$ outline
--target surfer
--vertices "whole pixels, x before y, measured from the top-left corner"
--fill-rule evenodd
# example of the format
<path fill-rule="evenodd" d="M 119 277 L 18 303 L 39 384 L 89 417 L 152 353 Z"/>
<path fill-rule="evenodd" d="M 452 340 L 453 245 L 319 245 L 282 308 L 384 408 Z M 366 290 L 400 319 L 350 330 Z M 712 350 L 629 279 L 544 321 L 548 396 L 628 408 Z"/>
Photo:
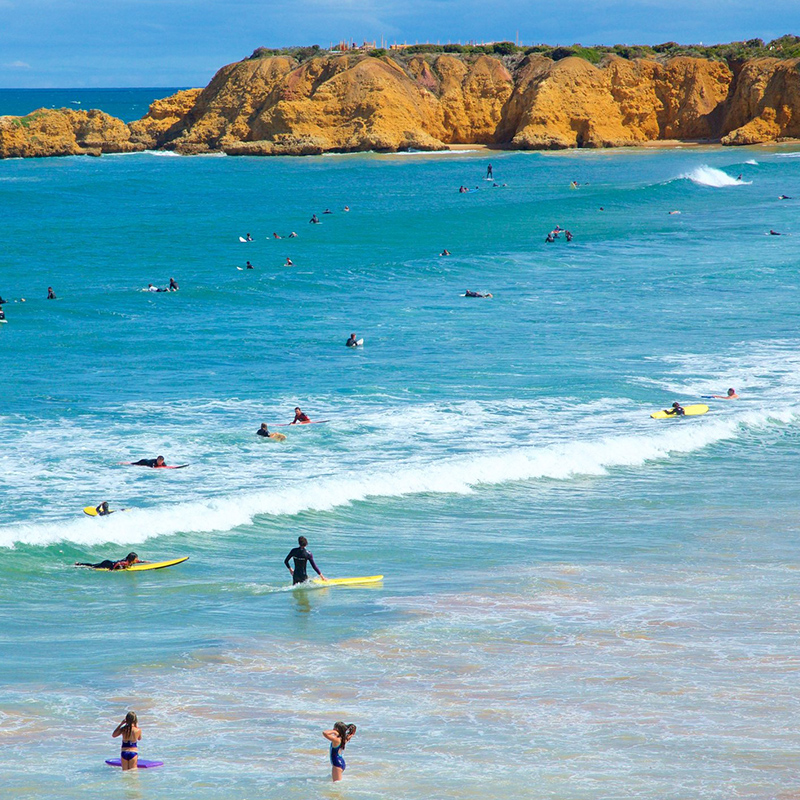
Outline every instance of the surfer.
<path fill-rule="evenodd" d="M 548 233 L 546 238 L 545 241 L 547 243 L 552 243 L 556 240 L 552 232 L 551 231 L 550 233 Z"/>
<path fill-rule="evenodd" d="M 313 217 L 309 220 L 310 224 L 318 224 L 321 222 L 320 221 L 315 213 L 311 215 Z"/>
<path fill-rule="evenodd" d="M 163 456 L 159 455 L 154 459 L 143 458 L 135 462 L 131 462 L 130 465 L 140 466 L 144 466 L 152 468 L 159 468 L 167 466 L 167 465 Z"/>
<path fill-rule="evenodd" d="M 253 240 L 250 233 L 247 233 L 246 236 L 246 241 L 248 242 L 252 242 Z"/>
<path fill-rule="evenodd" d="M 57 299 L 52 287 L 48 287 L 48 290 L 47 299 Z"/>
<path fill-rule="evenodd" d="M 329 209 L 327 207 L 323 213 L 324 214 L 330 214 L 334 213 Z"/>
<path fill-rule="evenodd" d="M 676 401 L 672 405 L 671 409 L 666 410 L 666 414 L 670 415 L 685 416 L 685 411 L 681 405 Z"/>
<path fill-rule="evenodd" d="M 141 730 L 138 726 L 138 721 L 136 713 L 131 711 L 126 714 L 125 720 L 118 725 L 112 734 L 113 739 L 122 735 L 122 740 L 120 757 L 122 770 L 136 769 L 138 765 L 138 741 L 142 739 L 142 734 Z"/>
<path fill-rule="evenodd" d="M 464 295 L 465 297 L 486 298 L 492 298 L 492 293 L 481 293 L 473 291 L 466 289 Z"/>
<path fill-rule="evenodd" d="M 449 256 L 451 255 L 450 251 L 446 249 L 442 249 L 444 250 L 440 253 L 440 257 Z"/>
<path fill-rule="evenodd" d="M 491 164 L 489 164 L 487 168 L 487 172 L 486 179 L 493 179 L 493 169 Z"/>
<path fill-rule="evenodd" d="M 171 277 L 169 281 L 169 291 L 178 291 L 179 287 L 175 280 Z"/>
<path fill-rule="evenodd" d="M 1 320 L 5 321 L 6 319 L 4 310 L 0 307 L 0 320 Z"/>
<path fill-rule="evenodd" d="M 275 239 L 279 239 L 283 238 L 276 232 L 273 232 L 273 238 Z"/>
<path fill-rule="evenodd" d="M 778 236 L 783 235 L 779 232 L 777 232 L 771 229 L 770 228 L 769 235 L 776 236 Z"/>
<path fill-rule="evenodd" d="M 781 194 L 778 199 L 782 200 L 786 200 L 793 199 L 793 198 L 784 194 Z"/>
<path fill-rule="evenodd" d="M 286 557 L 284 563 L 292 575 L 294 585 L 308 581 L 307 570 L 307 564 L 310 563 L 313 568 L 323 581 L 327 580 L 315 563 L 311 552 L 306 549 L 308 544 L 307 540 L 304 536 L 297 537 L 299 546 L 292 549 Z M 294 569 L 288 564 L 291 558 L 294 562 Z"/>
<path fill-rule="evenodd" d="M 714 399 L 739 399 L 739 395 L 736 392 L 734 388 L 728 388 L 726 395 L 712 395 L 711 397 Z"/>
<path fill-rule="evenodd" d="M 108 501 L 104 501 L 96 507 L 96 511 L 98 516 L 106 516 L 114 512 L 109 509 Z"/>
<path fill-rule="evenodd" d="M 262 423 L 260 427 L 256 433 L 258 436 L 265 437 L 269 438 L 273 436 L 273 434 L 269 432 L 268 428 L 267 423 Z"/>
<path fill-rule="evenodd" d="M 75 566 L 81 566 L 90 567 L 96 569 L 109 570 L 113 571 L 126 569 L 136 563 L 142 563 L 135 552 L 131 552 L 124 558 L 118 561 L 106 560 L 97 563 L 75 562 Z"/>
<path fill-rule="evenodd" d="M 292 231 L 287 238 L 297 238 L 298 236 L 298 234 L 296 232 Z"/>
<path fill-rule="evenodd" d="M 347 339 L 346 344 L 347 347 L 355 347 L 359 346 L 358 340 L 356 338 L 356 333 L 351 333 L 349 338 Z"/>
<path fill-rule="evenodd" d="M 292 260 L 288 257 L 287 256 L 285 266 L 293 266 L 293 264 Z"/>
<path fill-rule="evenodd" d="M 569 230 L 566 230 L 565 233 L 566 240 L 567 242 L 571 242 L 573 238 L 573 236 Z"/>
<path fill-rule="evenodd" d="M 356 725 L 352 724 L 346 724 L 340 721 L 335 723 L 332 730 L 323 731 L 323 735 L 330 743 L 330 760 L 332 768 L 332 781 L 337 782 L 342 780 L 346 764 L 341 752 L 345 749 L 346 744 L 350 741 L 356 732 Z"/>
<path fill-rule="evenodd" d="M 251 262 L 247 261 L 246 264 L 246 268 L 247 270 L 251 270 L 254 269 L 253 264 L 252 266 Z"/>
<path fill-rule="evenodd" d="M 9 302 L 8 300 L 4 299 L 0 296 L 0 306 Z"/>
<path fill-rule="evenodd" d="M 294 420 L 289 424 L 306 423 L 311 422 L 310 418 L 298 407 L 296 407 Z"/>
<path fill-rule="evenodd" d="M 348 212 L 350 211 L 350 207 L 347 205 L 345 205 L 343 209 L 344 212 Z"/>

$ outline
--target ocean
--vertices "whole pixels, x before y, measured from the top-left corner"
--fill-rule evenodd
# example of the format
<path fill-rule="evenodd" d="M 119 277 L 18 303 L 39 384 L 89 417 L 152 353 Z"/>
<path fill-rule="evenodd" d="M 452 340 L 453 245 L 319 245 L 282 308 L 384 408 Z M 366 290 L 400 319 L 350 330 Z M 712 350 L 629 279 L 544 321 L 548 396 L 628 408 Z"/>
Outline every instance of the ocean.
<path fill-rule="evenodd" d="M 362 154 L 299 158 L 182 157 L 163 153 L 0 162 L 4 249 L 0 254 L 2 383 L 0 473 L 0 731 L 4 799 L 104 797 L 118 791 L 143 800 L 356 797 L 364 800 L 504 798 L 771 798 L 796 792 L 800 730 L 797 725 L 800 416 L 799 277 L 800 152 L 781 148 L 690 148 L 534 153 Z M 291 589 L 283 559 L 302 534 L 327 577 L 385 575 L 370 587 Z M 140 716 L 142 758 L 164 760 L 164 768 L 123 775 L 103 763 L 119 753 L 111 732 L 129 708 Z M 344 782 L 332 788 L 324 730 L 340 719 L 357 725 Z M 120 558 L 133 549 L 145 560 L 190 557 L 170 570 L 125 574 L 77 569 L 72 562 Z M 286 443 L 260 441 L 255 429 L 290 422 L 296 405 L 323 424 L 282 428 Z M 675 402 L 708 402 L 705 416 L 656 422 L 648 415 Z M 117 464 L 161 454 L 185 470 L 157 471 Z M 126 512 L 91 520 L 81 509 L 105 500 Z M 702 400 L 733 386 L 740 400 Z M 575 236 L 544 243 L 557 224 Z M 179 292 L 146 292 L 173 277 Z M 363 349 L 343 346 L 351 331 L 366 340 Z M 497 186 L 483 178 L 491 161 Z M 468 288 L 493 298 L 462 297 Z"/>

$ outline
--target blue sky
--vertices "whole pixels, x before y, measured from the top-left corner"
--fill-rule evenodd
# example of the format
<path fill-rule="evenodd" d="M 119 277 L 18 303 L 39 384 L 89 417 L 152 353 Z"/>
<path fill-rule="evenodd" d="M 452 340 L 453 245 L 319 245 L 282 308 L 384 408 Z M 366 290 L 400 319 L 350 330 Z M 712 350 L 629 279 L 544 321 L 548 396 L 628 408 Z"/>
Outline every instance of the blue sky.
<path fill-rule="evenodd" d="M 298 0 L 291 2 L 267 0 L 0 0 L 0 88 L 36 87 L 204 86 L 220 66 L 243 58 L 260 46 L 274 47 L 315 43 L 326 46 L 343 38 L 395 42 L 520 40 L 524 43 L 581 44 L 652 43 L 668 41 L 713 43 L 759 37 L 766 40 L 788 33 L 800 33 L 800 0 L 774 0 L 768 6 L 751 0 L 625 0 L 614 2 L 566 0 L 557 5 L 550 0 Z"/>

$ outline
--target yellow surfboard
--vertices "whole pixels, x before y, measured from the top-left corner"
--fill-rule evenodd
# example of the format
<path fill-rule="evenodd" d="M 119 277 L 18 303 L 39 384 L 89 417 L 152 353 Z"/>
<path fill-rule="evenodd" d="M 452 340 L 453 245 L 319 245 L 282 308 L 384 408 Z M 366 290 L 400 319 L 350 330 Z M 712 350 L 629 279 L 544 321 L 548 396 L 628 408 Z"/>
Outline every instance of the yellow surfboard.
<path fill-rule="evenodd" d="M 313 579 L 312 583 L 323 586 L 344 586 L 370 584 L 377 583 L 383 580 L 383 575 L 345 578 L 336 578 L 325 581 L 319 578 Z"/>
<path fill-rule="evenodd" d="M 189 557 L 183 557 L 167 561 L 136 564 L 123 570 L 117 570 L 120 572 L 125 572 L 142 571 L 162 569 L 176 565 L 188 560 Z"/>
<path fill-rule="evenodd" d="M 693 416 L 705 414 L 709 411 L 709 407 L 704 404 L 695 404 L 684 406 L 685 416 Z M 652 419 L 680 419 L 680 415 L 672 414 L 665 410 L 661 410 L 650 415 Z"/>

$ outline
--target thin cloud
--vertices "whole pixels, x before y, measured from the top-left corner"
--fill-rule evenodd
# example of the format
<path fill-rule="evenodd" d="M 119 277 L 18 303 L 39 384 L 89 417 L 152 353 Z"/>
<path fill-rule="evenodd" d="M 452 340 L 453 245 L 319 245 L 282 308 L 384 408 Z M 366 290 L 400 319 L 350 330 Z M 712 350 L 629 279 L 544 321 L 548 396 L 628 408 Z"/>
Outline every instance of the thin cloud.
<path fill-rule="evenodd" d="M 10 69 L 21 69 L 25 70 L 27 69 L 31 69 L 31 65 L 26 62 L 19 60 L 8 63 L 5 63 L 3 66 Z"/>

